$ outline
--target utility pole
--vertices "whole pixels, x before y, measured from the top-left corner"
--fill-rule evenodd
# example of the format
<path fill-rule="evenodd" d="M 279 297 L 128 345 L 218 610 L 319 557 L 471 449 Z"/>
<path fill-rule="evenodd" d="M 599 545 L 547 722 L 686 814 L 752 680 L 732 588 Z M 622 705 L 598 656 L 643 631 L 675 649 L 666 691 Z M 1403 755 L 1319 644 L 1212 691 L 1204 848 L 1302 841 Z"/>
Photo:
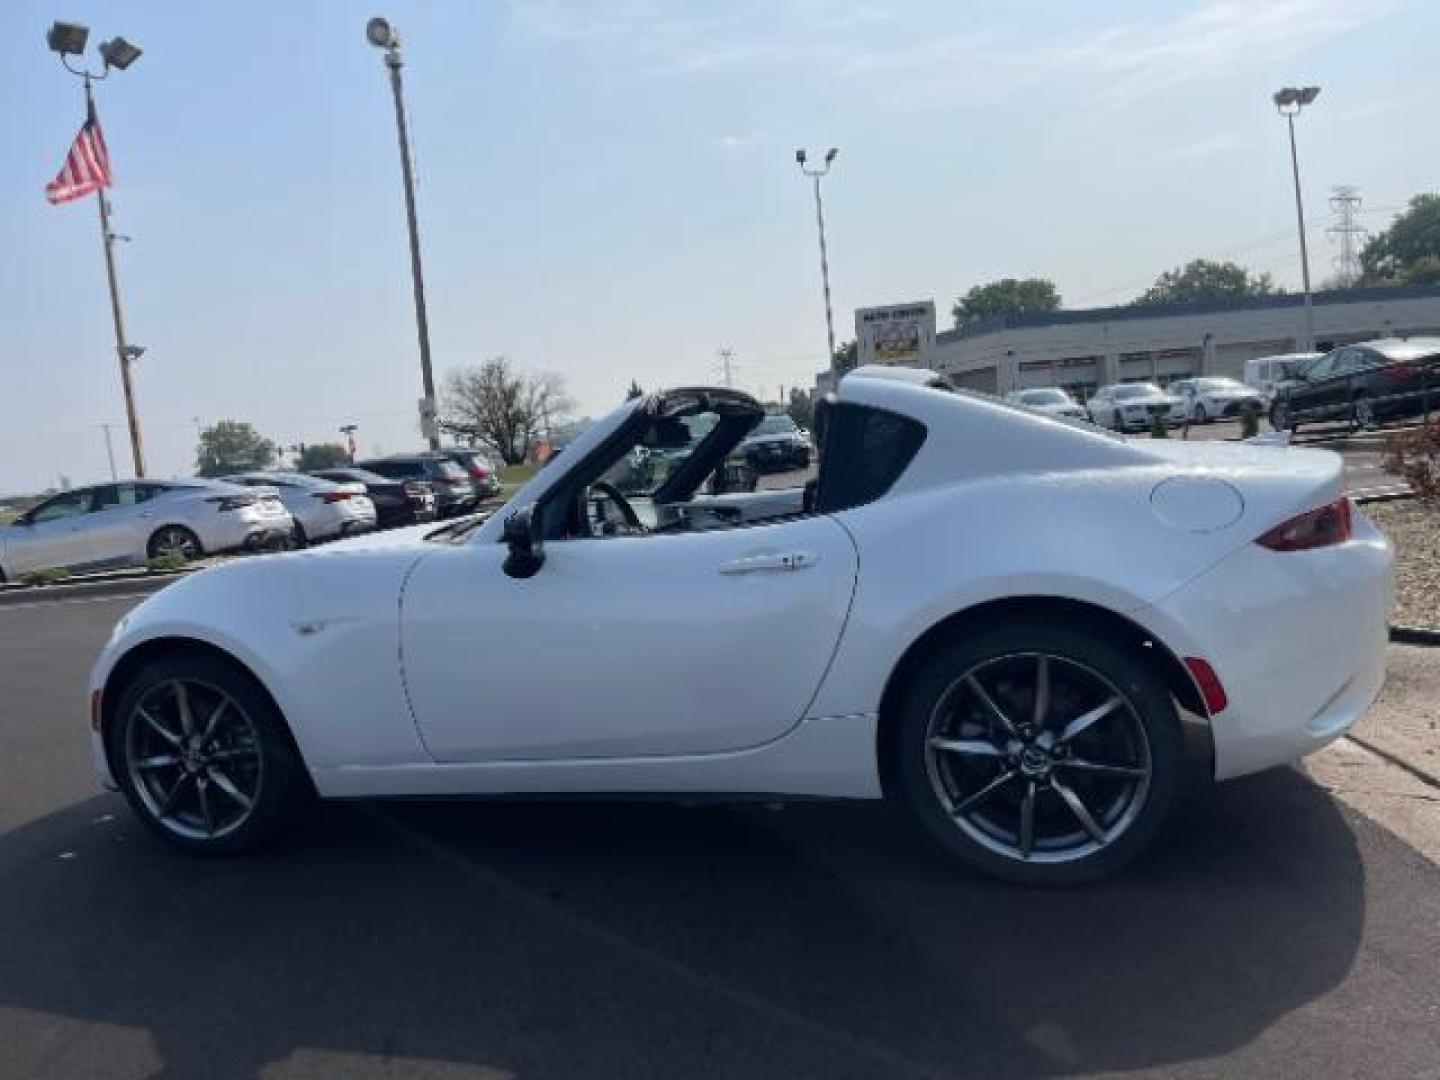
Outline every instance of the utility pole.
<path fill-rule="evenodd" d="M 1328 234 L 1339 239 L 1340 251 L 1336 259 L 1337 279 L 1342 286 L 1349 287 L 1360 279 L 1359 254 L 1359 242 L 1367 231 L 1357 220 L 1362 201 L 1357 187 L 1352 185 L 1335 185 L 1329 203 L 1338 220 L 1336 224 L 1326 229 Z"/>
<path fill-rule="evenodd" d="M 341 426 L 338 430 L 347 437 L 347 451 L 349 459 L 353 465 L 356 454 L 356 446 L 355 433 L 358 429 L 358 425 L 351 423 Z"/>
<path fill-rule="evenodd" d="M 732 363 L 734 352 L 731 348 L 725 347 L 718 350 L 718 354 L 721 360 L 722 366 L 722 374 L 724 385 L 728 388 L 733 388 L 733 378 Z"/>
<path fill-rule="evenodd" d="M 112 482 L 118 481 L 118 475 L 115 461 L 111 436 L 111 425 L 107 423 L 102 423 L 98 425 L 103 431 L 110 474 Z"/>
<path fill-rule="evenodd" d="M 438 451 L 440 447 L 439 432 L 435 422 L 436 398 L 432 368 L 427 309 L 425 300 L 422 266 L 414 190 L 414 179 L 404 102 L 401 70 L 403 65 L 398 34 L 384 18 L 371 18 L 366 25 L 367 40 L 374 46 L 384 50 L 393 96 L 407 219 L 411 268 L 424 397 L 420 409 L 423 427 L 431 450 Z"/>

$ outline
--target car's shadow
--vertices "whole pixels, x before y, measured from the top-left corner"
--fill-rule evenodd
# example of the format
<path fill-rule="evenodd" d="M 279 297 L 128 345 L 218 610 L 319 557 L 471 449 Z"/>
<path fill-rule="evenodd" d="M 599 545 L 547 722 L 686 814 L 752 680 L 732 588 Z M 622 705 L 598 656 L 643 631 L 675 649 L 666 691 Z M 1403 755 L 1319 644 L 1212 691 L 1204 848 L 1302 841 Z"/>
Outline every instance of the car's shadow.
<path fill-rule="evenodd" d="M 956 867 L 885 808 L 860 805 L 681 809 L 663 804 L 434 804 L 331 806 L 279 851 L 235 860 L 193 860 L 163 851 L 140 832 L 117 797 L 98 797 L 0 837 L 0 1006 L 148 1031 L 167 1076 L 255 1076 L 269 1064 L 343 1060 L 347 1072 L 478 1066 L 513 1076 L 721 1076 L 1050 1075 L 1156 1066 L 1225 1053 L 1340 982 L 1353 962 L 1364 919 L 1364 875 L 1353 835 L 1330 798 L 1295 772 L 1283 771 L 1227 786 L 1193 808 L 1159 852 L 1112 882 L 1083 890 L 1044 892 L 1001 886 Z"/>

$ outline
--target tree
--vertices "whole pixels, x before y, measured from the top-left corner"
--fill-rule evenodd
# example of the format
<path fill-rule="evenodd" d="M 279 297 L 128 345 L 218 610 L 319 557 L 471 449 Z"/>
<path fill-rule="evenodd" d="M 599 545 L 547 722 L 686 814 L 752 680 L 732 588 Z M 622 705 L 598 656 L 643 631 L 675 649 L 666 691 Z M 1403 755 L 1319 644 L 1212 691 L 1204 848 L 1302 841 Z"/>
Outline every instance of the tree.
<path fill-rule="evenodd" d="M 1369 283 L 1419 284 L 1431 282 L 1436 272 L 1434 261 L 1440 259 L 1440 194 L 1420 194 L 1411 198 L 1406 210 L 1395 217 L 1388 228 L 1372 237 L 1363 248 L 1360 257 L 1365 280 Z"/>
<path fill-rule="evenodd" d="M 270 467 L 277 459 L 277 445 L 260 435 L 250 423 L 230 420 L 223 420 L 201 431 L 197 448 L 197 470 L 200 476 L 213 477 L 237 472 Z"/>
<path fill-rule="evenodd" d="M 632 379 L 630 386 L 626 394 L 626 400 L 629 401 L 643 396 L 644 392 L 638 381 Z"/>
<path fill-rule="evenodd" d="M 444 404 L 449 417 L 441 424 L 448 430 L 479 441 L 491 449 L 510 465 L 520 464 L 528 459 L 535 445 L 550 428 L 564 422 L 574 407 L 562 377 L 554 373 L 530 374 L 516 371 L 507 358 L 502 356 L 449 374 L 445 383 Z"/>
<path fill-rule="evenodd" d="M 1243 267 L 1233 262 L 1217 262 L 1204 259 L 1195 259 L 1180 268 L 1161 274 L 1152 287 L 1131 303 L 1138 306 L 1213 299 L 1238 298 L 1271 295 L 1278 292 L 1269 274 L 1252 274 Z"/>
<path fill-rule="evenodd" d="M 351 460 L 347 448 L 339 444 L 325 443 L 305 444 L 298 457 L 296 468 L 303 471 L 331 468 L 349 465 Z"/>
<path fill-rule="evenodd" d="M 956 301 L 951 311 L 957 328 L 996 317 L 1023 315 L 1056 311 L 1061 307 L 1061 295 L 1051 281 L 1039 278 L 1016 279 L 1004 278 L 987 284 L 974 286 Z"/>
<path fill-rule="evenodd" d="M 808 430 L 813 430 L 815 396 L 813 391 L 793 386 L 789 391 L 786 412 L 797 425 Z"/>
<path fill-rule="evenodd" d="M 855 368 L 858 363 L 858 345 L 855 340 L 843 343 L 837 347 L 832 358 L 834 369 L 841 373 L 847 372 Z"/>

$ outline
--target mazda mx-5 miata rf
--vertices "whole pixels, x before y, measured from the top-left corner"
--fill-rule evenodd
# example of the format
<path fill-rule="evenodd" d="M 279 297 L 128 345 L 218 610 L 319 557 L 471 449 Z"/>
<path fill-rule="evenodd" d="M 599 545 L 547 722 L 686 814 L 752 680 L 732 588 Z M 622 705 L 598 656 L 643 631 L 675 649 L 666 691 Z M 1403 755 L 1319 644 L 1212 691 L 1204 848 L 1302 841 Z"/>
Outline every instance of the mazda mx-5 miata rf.
<path fill-rule="evenodd" d="M 726 458 L 764 416 L 755 399 L 729 389 L 681 389 L 634 399 L 589 429 L 493 515 L 243 560 L 200 572 L 155 594 L 120 621 L 93 671 L 89 709 L 98 768 L 158 836 L 200 853 L 245 850 L 271 836 L 306 798 L 551 794 L 892 799 L 951 852 L 1000 877 L 1040 884 L 1083 882 L 1113 871 L 1153 841 L 1177 807 L 1195 748 L 1220 780 L 1294 760 L 1338 737 L 1371 704 L 1382 684 L 1393 556 L 1385 538 L 1342 494 L 1340 459 L 1328 451 L 1261 445 L 1132 440 L 943 386 L 926 372 L 860 368 L 820 405 L 818 478 L 792 490 L 725 491 Z M 637 471 L 637 456 L 664 466 Z"/>

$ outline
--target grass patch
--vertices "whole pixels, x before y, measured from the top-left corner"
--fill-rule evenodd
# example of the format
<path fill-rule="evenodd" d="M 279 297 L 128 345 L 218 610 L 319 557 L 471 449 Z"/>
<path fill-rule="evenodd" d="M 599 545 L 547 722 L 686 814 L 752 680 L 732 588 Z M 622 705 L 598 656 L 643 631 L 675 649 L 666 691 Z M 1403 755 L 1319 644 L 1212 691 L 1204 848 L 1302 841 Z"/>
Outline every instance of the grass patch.
<path fill-rule="evenodd" d="M 42 568 L 23 575 L 20 579 L 20 584 L 30 586 L 40 586 L 58 583 L 70 578 L 72 574 L 68 570 L 53 568 Z"/>
<path fill-rule="evenodd" d="M 533 463 L 523 463 L 518 465 L 508 466 L 502 466 L 499 470 L 499 477 L 506 492 L 512 491 L 522 485 L 535 475 L 540 466 Z"/>
<path fill-rule="evenodd" d="M 187 564 L 186 557 L 178 553 L 163 555 L 148 559 L 146 565 L 147 570 L 153 572 L 164 572 L 182 570 Z"/>

